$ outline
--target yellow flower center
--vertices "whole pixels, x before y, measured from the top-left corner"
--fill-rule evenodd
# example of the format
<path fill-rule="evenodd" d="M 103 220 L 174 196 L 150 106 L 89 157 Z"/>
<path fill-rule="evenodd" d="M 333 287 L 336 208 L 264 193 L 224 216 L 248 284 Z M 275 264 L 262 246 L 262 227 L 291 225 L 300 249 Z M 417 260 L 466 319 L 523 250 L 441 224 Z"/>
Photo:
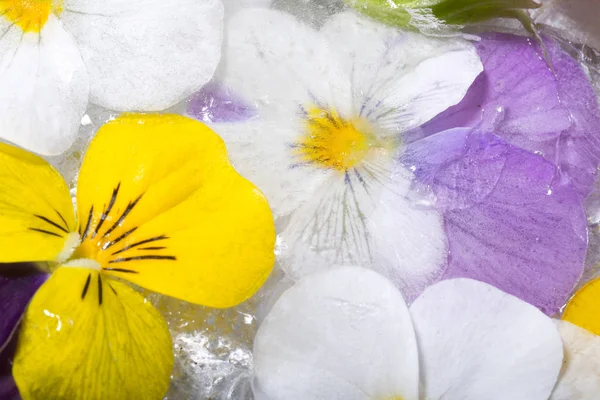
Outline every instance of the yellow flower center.
<path fill-rule="evenodd" d="M 380 146 L 369 123 L 362 118 L 344 119 L 334 109 L 325 109 L 313 107 L 307 111 L 305 133 L 301 140 L 293 146 L 293 154 L 300 159 L 300 164 L 311 164 L 323 168 L 344 171 L 355 167 L 362 162 L 372 148 Z"/>
<path fill-rule="evenodd" d="M 51 13 L 59 14 L 62 12 L 63 0 L 0 0 L 0 12 L 3 16 L 14 24 L 18 26 L 25 32 L 35 32 L 39 33 L 47 21 Z"/>

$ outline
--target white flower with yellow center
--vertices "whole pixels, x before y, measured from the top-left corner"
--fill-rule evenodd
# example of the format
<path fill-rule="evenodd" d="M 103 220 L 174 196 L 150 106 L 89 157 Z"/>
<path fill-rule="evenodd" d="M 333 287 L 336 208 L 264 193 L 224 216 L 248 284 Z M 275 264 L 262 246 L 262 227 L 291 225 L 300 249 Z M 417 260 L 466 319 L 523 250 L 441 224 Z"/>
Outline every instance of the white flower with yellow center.
<path fill-rule="evenodd" d="M 393 157 L 401 146 L 403 133 L 422 124 L 460 100 L 483 67 L 471 43 L 457 39 L 439 40 L 390 28 L 349 13 L 337 14 L 318 31 L 279 11 L 254 9 L 237 12 L 228 25 L 223 69 L 220 75 L 223 84 L 257 109 L 255 118 L 242 122 L 212 124 L 226 141 L 235 166 L 265 192 L 279 221 L 282 244 L 280 258 L 286 271 L 297 279 L 315 270 L 337 264 L 369 265 L 391 278 L 401 287 L 416 292 L 441 275 L 447 252 L 441 215 L 430 209 L 419 209 L 409 197 L 412 171 L 406 170 L 391 177 Z"/>
<path fill-rule="evenodd" d="M 0 124 L 0 137 L 33 151 L 43 154 L 59 154 L 68 148 L 76 136 L 81 118 L 85 111 L 89 100 L 106 108 L 121 111 L 130 110 L 149 111 L 162 110 L 178 102 L 198 89 L 212 77 L 220 58 L 223 17 L 223 5 L 220 0 L 103 0 L 0 0 Z"/>

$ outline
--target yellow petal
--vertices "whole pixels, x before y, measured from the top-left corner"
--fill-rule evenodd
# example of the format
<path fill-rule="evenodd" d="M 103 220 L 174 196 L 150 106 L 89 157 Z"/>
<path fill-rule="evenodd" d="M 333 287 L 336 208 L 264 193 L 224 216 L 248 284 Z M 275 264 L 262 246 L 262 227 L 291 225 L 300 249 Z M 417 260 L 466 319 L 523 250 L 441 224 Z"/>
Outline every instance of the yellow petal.
<path fill-rule="evenodd" d="M 600 306 L 600 278 L 589 282 L 576 292 L 565 308 L 562 319 L 579 326 L 597 335 L 600 335 Z"/>
<path fill-rule="evenodd" d="M 107 278 L 94 270 L 83 268 L 60 267 L 35 295 L 27 310 L 19 336 L 18 345 L 13 367 L 13 374 L 23 399 L 89 400 L 162 399 L 168 388 L 173 362 L 172 344 L 167 325 L 156 309 L 139 294 L 125 284 Z"/>
<path fill-rule="evenodd" d="M 76 225 L 73 207 L 68 187 L 60 175 L 42 158 L 10 145 L 0 143 L 0 263 L 28 261 L 50 261 L 59 259 L 65 247 L 69 232 L 75 231 Z"/>
<path fill-rule="evenodd" d="M 265 198 L 250 182 L 240 176 L 230 164 L 223 141 L 204 124 L 184 117 L 173 115 L 123 115 L 103 126 L 92 142 L 84 161 L 80 175 L 77 198 L 83 242 L 75 257 L 92 258 L 99 261 L 105 271 L 149 289 L 194 303 L 215 307 L 230 307 L 247 299 L 264 283 L 273 266 L 275 234 L 273 218 Z"/>

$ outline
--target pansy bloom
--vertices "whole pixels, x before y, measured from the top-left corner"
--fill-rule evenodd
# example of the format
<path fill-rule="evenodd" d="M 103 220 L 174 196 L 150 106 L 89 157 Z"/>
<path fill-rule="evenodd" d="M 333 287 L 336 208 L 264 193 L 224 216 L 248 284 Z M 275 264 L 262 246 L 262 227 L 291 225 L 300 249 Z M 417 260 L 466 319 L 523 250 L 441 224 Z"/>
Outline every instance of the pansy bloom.
<path fill-rule="evenodd" d="M 373 271 L 355 267 L 341 267 L 310 275 L 299 281 L 279 298 L 259 328 L 254 344 L 255 372 L 254 386 L 257 399 L 311 400 L 315 399 L 364 400 L 370 399 L 401 400 L 429 399 L 434 400 L 499 400 L 506 399 L 547 400 L 553 389 L 562 364 L 563 354 L 560 336 L 552 320 L 533 306 L 484 283 L 468 279 L 456 279 L 440 282 L 428 288 L 408 308 L 401 294 L 392 283 Z"/>
<path fill-rule="evenodd" d="M 235 165 L 263 189 L 273 205 L 281 230 L 280 260 L 285 271 L 296 279 L 316 270 L 349 263 L 372 267 L 393 281 L 410 300 L 426 287 L 441 278 L 468 277 L 486 282 L 535 305 L 552 316 L 564 304 L 582 274 L 587 242 L 586 220 L 579 193 L 550 162 L 492 134 L 494 125 L 485 126 L 486 130 L 447 130 L 457 125 L 426 124 L 433 114 L 463 98 L 465 87 L 480 80 L 481 67 L 470 43 L 454 39 L 433 39 L 396 30 L 347 13 L 334 16 L 318 33 L 276 11 L 248 11 L 239 13 L 228 27 L 227 62 L 220 75 L 223 85 L 213 85 L 191 101 L 188 112 L 218 128 L 228 144 Z M 555 88 L 555 80 L 539 83 L 544 94 Z M 282 37 L 283 25 L 295 27 Z M 249 70 L 255 71 L 255 79 L 246 79 Z"/>
<path fill-rule="evenodd" d="M 460 127 L 477 127 L 479 131 L 493 132 L 513 144 L 540 155 L 556 165 L 561 174 L 566 176 L 584 197 L 592 191 L 600 161 L 600 112 L 595 92 L 585 71 L 580 64 L 562 49 L 555 39 L 544 36 L 549 65 L 539 44 L 533 39 L 507 34 L 487 33 L 475 44 L 484 66 L 484 71 L 476 80 L 463 100 L 409 135 L 410 141 L 451 128 Z"/>
<path fill-rule="evenodd" d="M 75 214 L 67 186 L 58 173 L 40 158 L 9 145 L 0 147 L 1 173 L 0 257 L 2 262 L 47 261 L 44 272 L 29 278 L 0 280 L 3 316 L 0 346 L 4 347 L 31 295 L 20 329 L 13 374 L 23 399 L 161 399 L 168 387 L 173 360 L 170 335 L 166 323 L 156 309 L 124 280 L 153 291 L 193 303 L 222 308 L 236 305 L 251 296 L 264 282 L 273 267 L 275 234 L 272 215 L 264 197 L 253 185 L 239 175 L 230 165 L 223 141 L 203 124 L 175 115 L 134 115 L 121 116 L 103 126 L 93 140 L 83 162 L 78 181 Z"/>
<path fill-rule="evenodd" d="M 442 214 L 450 253 L 442 278 L 470 278 L 486 282 L 536 306 L 551 316 L 557 314 L 568 299 L 582 276 L 587 248 L 587 221 L 579 192 L 560 172 L 553 163 L 538 155 L 513 145 L 492 133 L 466 128 L 457 128 L 438 133 L 407 145 L 405 152 L 398 159 L 397 171 L 414 170 L 414 186 L 432 194 L 435 200 L 435 206 Z M 377 219 L 385 221 L 387 215 L 378 212 Z"/>
<path fill-rule="evenodd" d="M 374 265 L 373 260 L 378 254 L 373 249 L 379 230 L 369 225 L 368 218 L 376 204 L 379 194 L 389 181 L 394 155 L 400 144 L 399 134 L 420 125 L 461 99 L 482 68 L 473 46 L 461 40 L 435 40 L 416 34 L 404 33 L 349 13 L 338 14 L 318 32 L 289 15 L 273 10 L 242 10 L 235 15 L 228 26 L 223 71 L 220 75 L 224 89 L 218 92 L 220 98 L 231 89 L 246 106 L 229 107 L 224 113 L 210 112 L 198 98 L 192 103 L 188 111 L 203 119 L 214 115 L 220 122 L 241 115 L 235 123 L 214 124 L 227 143 L 234 165 L 264 191 L 281 223 L 282 250 L 280 260 L 287 273 L 297 278 L 315 269 L 338 263 Z M 434 211 L 415 208 L 402 192 L 396 222 L 411 232 L 406 242 L 390 247 L 386 254 L 392 259 L 398 254 L 386 275 L 398 275 L 396 264 L 418 266 L 420 281 L 438 275 L 447 253 L 440 215 Z M 408 186 L 412 175 L 408 170 L 404 179 Z"/>
<path fill-rule="evenodd" d="M 1 137 L 27 149 L 43 154 L 58 154 L 66 150 L 75 138 L 89 99 L 93 103 L 118 111 L 155 111 L 170 107 L 198 89 L 211 78 L 220 59 L 223 21 L 223 6 L 220 0 L 175 0 L 169 1 L 145 0 L 132 2 L 127 0 L 96 1 L 90 0 L 0 0 L 0 7 L 0 126 Z"/>

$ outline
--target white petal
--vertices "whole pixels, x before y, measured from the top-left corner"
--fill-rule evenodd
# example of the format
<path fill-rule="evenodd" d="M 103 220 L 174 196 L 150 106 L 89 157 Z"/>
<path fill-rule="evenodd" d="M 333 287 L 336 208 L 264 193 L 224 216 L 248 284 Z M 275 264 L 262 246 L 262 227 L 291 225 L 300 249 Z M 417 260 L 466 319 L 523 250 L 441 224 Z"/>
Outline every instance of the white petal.
<path fill-rule="evenodd" d="M 259 399 L 309 400 L 313 399 L 334 400 L 349 400 L 390 399 L 399 396 L 405 400 L 416 400 L 418 396 L 418 368 L 416 342 L 409 313 L 402 297 L 392 284 L 379 275 L 369 270 L 353 267 L 344 267 L 312 275 L 303 279 L 282 295 L 260 327 L 254 342 L 255 386 Z"/>
<path fill-rule="evenodd" d="M 221 0 L 143 0 L 139 1 L 113 0 L 102 1 L 90 0 L 66 0 L 61 18 L 79 44 L 91 80 L 91 101 L 106 108 L 123 111 L 133 110 L 146 111 L 157 111 L 171 106 L 194 92 L 211 79 L 220 59 L 223 23 L 223 6 Z"/>
<path fill-rule="evenodd" d="M 304 107 L 309 107 L 316 103 L 328 107 L 334 106 L 341 115 L 348 115 L 350 100 L 350 83 L 347 75 L 343 74 L 336 62 L 332 51 L 322 36 L 290 15 L 280 11 L 257 9 L 247 9 L 236 13 L 229 22 L 227 29 L 227 38 L 224 53 L 224 68 L 221 77 L 227 86 L 235 89 L 245 99 L 258 107 L 263 117 L 269 116 L 298 115 Z"/>
<path fill-rule="evenodd" d="M 223 139 L 227 146 L 229 157 L 237 171 L 252 182 L 265 194 L 276 217 L 286 216 L 313 196 L 315 191 L 328 177 L 330 171 L 310 168 L 294 168 L 294 160 L 291 155 L 290 145 L 295 142 L 298 135 L 299 129 L 294 118 L 288 121 L 278 120 L 270 121 L 258 119 L 239 123 L 215 123 L 209 124 Z"/>
<path fill-rule="evenodd" d="M 561 375 L 555 388 L 550 400 L 597 400 L 600 393 L 600 337 L 584 329 L 565 321 L 556 321 L 562 339 L 565 352 L 565 359 Z"/>
<path fill-rule="evenodd" d="M 373 264 L 377 270 L 395 283 L 401 290 L 407 300 L 411 301 L 421 293 L 424 289 L 440 279 L 447 268 L 448 246 L 444 223 L 442 214 L 433 208 L 420 204 L 424 199 L 411 191 L 412 173 L 402 168 L 398 168 L 393 179 L 393 191 L 386 188 L 369 220 L 370 230 L 373 234 L 374 259 Z"/>
<path fill-rule="evenodd" d="M 227 14 L 232 15 L 236 12 L 245 8 L 266 8 L 270 7 L 274 0 L 223 0 L 224 6 L 225 6 L 225 10 Z"/>
<path fill-rule="evenodd" d="M 296 280 L 318 271 L 336 266 L 349 264 L 372 268 L 372 240 L 368 226 L 368 216 L 372 212 L 378 193 L 371 193 L 361 184 L 352 171 L 345 174 L 339 171 L 332 171 L 326 181 L 310 192 L 310 198 L 291 215 L 288 223 L 279 229 L 281 244 L 278 255 L 280 264 L 286 273 Z"/>
<path fill-rule="evenodd" d="M 292 215 L 288 224 L 280 232 L 282 243 L 279 259 L 283 269 L 295 279 L 336 265 L 355 264 L 375 270 L 394 282 L 407 299 L 412 299 L 426 287 L 440 279 L 446 268 L 447 245 L 442 216 L 437 211 L 418 207 L 414 199 L 409 197 L 412 174 L 407 171 L 395 177 L 393 183 L 381 184 L 377 179 L 386 181 L 384 177 L 372 177 L 357 167 L 361 174 L 362 183 L 352 170 L 345 176 L 332 174 L 326 182 L 311 192 L 312 197 Z"/>
<path fill-rule="evenodd" d="M 63 28 L 55 16 L 51 15 L 39 35 L 33 32 L 25 33 L 16 25 L 11 24 L 7 21 L 0 21 L 0 62 L 0 137 L 32 151 L 47 155 L 55 155 L 67 150 L 76 137 L 82 117 L 86 109 L 89 93 L 89 85 L 84 65 L 74 40 Z"/>
<path fill-rule="evenodd" d="M 322 32 L 329 40 L 330 46 L 344 63 L 345 68 L 352 76 L 354 99 L 354 107 L 369 117 L 370 120 L 393 133 L 401 132 L 417 127 L 461 100 L 474 80 L 483 68 L 474 46 L 464 40 L 453 38 L 437 39 L 414 33 L 404 32 L 378 23 L 349 11 L 332 17 L 324 26 Z"/>
<path fill-rule="evenodd" d="M 430 400 L 442 399 L 447 400 L 547 400 L 550 394 L 560 371 L 563 353 L 561 340 L 552 320 L 534 307 L 489 285 L 469 279 L 455 279 L 441 282 L 425 290 L 410 308 L 419 347 L 421 374 L 424 397 Z"/>

